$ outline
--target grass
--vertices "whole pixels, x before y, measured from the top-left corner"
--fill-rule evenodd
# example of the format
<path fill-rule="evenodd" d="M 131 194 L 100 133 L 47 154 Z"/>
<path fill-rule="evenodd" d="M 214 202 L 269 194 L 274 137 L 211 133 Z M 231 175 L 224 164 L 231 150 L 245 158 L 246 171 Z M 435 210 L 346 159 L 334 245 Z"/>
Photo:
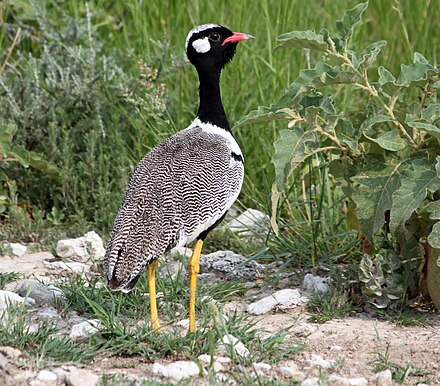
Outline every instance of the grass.
<path fill-rule="evenodd" d="M 149 302 L 146 296 L 146 276 L 141 277 L 139 286 L 129 294 L 111 292 L 103 283 L 100 277 L 87 280 L 78 276 L 73 276 L 62 282 L 56 283 L 66 295 L 66 303 L 56 303 L 57 310 L 66 319 L 73 311 L 87 319 L 99 319 L 102 325 L 101 331 L 93 336 L 81 342 L 76 343 L 60 333 L 60 327 L 55 323 L 46 320 L 40 324 L 37 329 L 29 327 L 31 314 L 26 306 L 12 306 L 4 318 L 5 324 L 0 333 L 0 344 L 13 346 L 25 351 L 29 359 L 29 365 L 24 367 L 36 369 L 68 363 L 79 364 L 88 364 L 96 358 L 133 357 L 142 357 L 144 361 L 153 361 L 167 358 L 171 360 L 176 358 L 193 360 L 201 354 L 214 355 L 224 334 L 232 334 L 241 341 L 250 350 L 250 356 L 245 358 L 239 357 L 230 347 L 229 354 L 235 363 L 247 367 L 256 362 L 277 363 L 283 360 L 295 358 L 303 349 L 302 344 L 288 336 L 289 327 L 263 338 L 253 319 L 245 315 L 231 314 L 227 318 L 223 316 L 221 303 L 229 299 L 236 299 L 244 289 L 238 283 L 228 282 L 213 286 L 200 284 L 199 293 L 205 293 L 213 298 L 199 299 L 196 306 L 199 329 L 194 335 L 175 325 L 177 321 L 187 318 L 188 289 L 183 280 L 176 280 L 172 286 L 168 275 L 159 275 L 158 280 L 158 289 L 164 291 L 165 302 L 159 302 L 159 316 L 164 327 L 160 334 L 151 330 L 149 324 Z M 171 292 L 164 290 L 174 288 Z"/>

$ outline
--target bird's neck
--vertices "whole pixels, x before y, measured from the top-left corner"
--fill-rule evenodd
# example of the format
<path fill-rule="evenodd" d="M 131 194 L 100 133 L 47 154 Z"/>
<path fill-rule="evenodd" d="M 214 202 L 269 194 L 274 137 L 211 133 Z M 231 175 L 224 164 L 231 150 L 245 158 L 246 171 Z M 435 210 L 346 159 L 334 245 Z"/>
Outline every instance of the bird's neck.
<path fill-rule="evenodd" d="M 198 71 L 200 85 L 199 90 L 200 102 L 198 112 L 198 116 L 201 121 L 205 123 L 210 123 L 230 132 L 230 127 L 222 103 L 220 89 L 220 70 L 216 72 L 209 72 Z"/>

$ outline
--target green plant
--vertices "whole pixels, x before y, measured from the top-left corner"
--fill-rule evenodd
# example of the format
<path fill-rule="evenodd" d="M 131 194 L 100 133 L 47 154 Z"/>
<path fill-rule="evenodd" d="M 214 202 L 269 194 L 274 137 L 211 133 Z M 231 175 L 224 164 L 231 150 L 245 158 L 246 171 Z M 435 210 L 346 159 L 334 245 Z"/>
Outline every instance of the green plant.
<path fill-rule="evenodd" d="M 382 39 L 357 52 L 349 43 L 355 28 L 369 3 L 361 3 L 352 9 L 345 12 L 341 20 L 336 21 L 336 35 L 323 28 L 318 34 L 314 30 L 289 32 L 278 37 L 280 44 L 276 49 L 302 48 L 320 53 L 323 58 L 311 68 L 301 70 L 299 76 L 287 89 L 279 101 L 269 107 L 260 107 L 243 118 L 238 125 L 273 120 L 284 120 L 288 122 L 288 130 L 280 130 L 280 139 L 274 143 L 275 151 L 272 161 L 275 167 L 275 181 L 272 186 L 272 226 L 277 231 L 278 205 L 286 187 L 290 186 L 292 172 L 312 160 L 314 168 L 327 168 L 347 198 L 346 221 L 349 227 L 358 231 L 363 241 L 361 250 L 365 255 L 360 267 L 360 278 L 364 283 L 364 294 L 371 303 L 383 308 L 396 301 L 416 296 L 420 291 L 418 267 L 429 254 L 429 250 L 440 247 L 440 225 L 438 211 L 440 203 L 440 127 L 440 105 L 436 97 L 440 88 L 439 69 L 429 63 L 422 54 L 415 52 L 413 62 L 408 65 L 402 64 L 400 73 L 395 76 L 383 66 L 376 67 L 376 60 L 387 42 Z M 439 299 L 439 290 L 430 292 L 432 298 Z"/>

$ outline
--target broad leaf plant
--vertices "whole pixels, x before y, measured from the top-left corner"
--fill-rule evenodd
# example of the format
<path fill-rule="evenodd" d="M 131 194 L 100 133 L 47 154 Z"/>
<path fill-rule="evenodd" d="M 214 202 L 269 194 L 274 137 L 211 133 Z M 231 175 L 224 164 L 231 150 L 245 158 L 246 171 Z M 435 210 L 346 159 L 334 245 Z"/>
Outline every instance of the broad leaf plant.
<path fill-rule="evenodd" d="M 303 69 L 277 102 L 268 107 L 260 107 L 240 120 L 239 125 L 264 121 L 285 120 L 288 128 L 280 131 L 272 161 L 275 168 L 275 180 L 272 187 L 272 227 L 278 232 L 277 217 L 279 204 L 289 182 L 289 176 L 307 160 L 322 153 L 328 161 L 325 165 L 347 198 L 348 204 L 346 212 L 347 225 L 358 231 L 363 240 L 361 247 L 364 253 L 359 265 L 359 278 L 363 284 L 363 294 L 375 307 L 384 308 L 408 297 L 416 297 L 420 292 L 432 298 L 436 307 L 440 307 L 440 106 L 438 99 L 440 84 L 438 68 L 429 63 L 423 55 L 415 52 L 412 64 L 401 64 L 400 73 L 394 74 L 382 66 L 377 66 L 376 60 L 388 42 L 381 40 L 369 45 L 360 52 L 348 46 L 355 26 L 359 23 L 369 3 L 362 3 L 345 12 L 341 20 L 336 21 L 336 35 L 323 28 L 318 34 L 312 30 L 287 32 L 277 38 L 280 44 L 276 49 L 304 49 L 318 52 L 322 58 L 313 68 Z M 333 95 L 335 90 L 349 92 L 353 99 L 349 110 Z"/>

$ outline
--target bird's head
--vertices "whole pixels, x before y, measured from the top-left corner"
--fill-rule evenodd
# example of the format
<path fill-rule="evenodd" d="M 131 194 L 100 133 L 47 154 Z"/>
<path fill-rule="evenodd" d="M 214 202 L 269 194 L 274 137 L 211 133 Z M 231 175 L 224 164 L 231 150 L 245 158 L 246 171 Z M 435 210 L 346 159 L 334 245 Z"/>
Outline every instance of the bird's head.
<path fill-rule="evenodd" d="M 206 24 L 193 28 L 189 33 L 186 40 L 186 50 L 188 58 L 193 65 L 199 70 L 206 70 L 211 71 L 216 70 L 220 71 L 234 56 L 237 45 L 239 41 L 250 39 L 254 37 L 248 34 L 233 32 L 227 28 L 216 24 Z"/>

